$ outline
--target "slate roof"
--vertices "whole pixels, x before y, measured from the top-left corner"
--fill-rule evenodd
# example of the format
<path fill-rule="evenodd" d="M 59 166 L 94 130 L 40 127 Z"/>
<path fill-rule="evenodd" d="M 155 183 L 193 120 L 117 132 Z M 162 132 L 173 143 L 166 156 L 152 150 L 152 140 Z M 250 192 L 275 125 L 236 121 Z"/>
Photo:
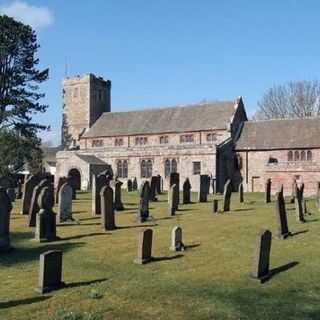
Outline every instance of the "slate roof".
<path fill-rule="evenodd" d="M 101 165 L 105 165 L 108 163 L 106 163 L 100 159 L 93 155 L 83 155 L 77 154 L 78 157 L 82 160 L 90 164 Z"/>
<path fill-rule="evenodd" d="M 249 121 L 245 122 L 235 148 L 237 150 L 258 150 L 279 149 L 302 148 L 316 148 L 320 147 L 320 118 L 306 118 L 304 119 L 283 119 L 260 121 Z"/>
<path fill-rule="evenodd" d="M 219 129 L 225 129 L 235 111 L 235 106 L 236 102 L 232 101 L 226 101 L 222 102 L 212 102 L 193 105 L 173 107 L 151 109 L 123 112 L 112 112 L 104 113 L 82 137 L 87 138 L 107 136 L 133 135 L 146 134 L 180 132 Z"/>

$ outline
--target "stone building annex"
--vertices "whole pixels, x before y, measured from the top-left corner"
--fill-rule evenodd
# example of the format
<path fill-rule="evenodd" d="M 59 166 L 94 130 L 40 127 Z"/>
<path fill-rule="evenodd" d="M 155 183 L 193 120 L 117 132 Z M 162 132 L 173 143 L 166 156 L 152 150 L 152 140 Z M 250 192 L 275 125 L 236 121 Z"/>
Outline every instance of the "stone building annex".
<path fill-rule="evenodd" d="M 316 181 L 320 181 L 320 139 L 320 118 L 293 120 L 248 121 L 243 101 L 241 97 L 233 101 L 223 101 L 201 103 L 192 105 L 123 112 L 111 112 L 111 81 L 106 81 L 91 74 L 80 77 L 66 78 L 63 83 L 63 96 L 64 102 L 62 132 L 64 142 L 69 145 L 68 150 L 57 152 L 56 178 L 69 175 L 77 176 L 78 188 L 85 189 L 90 188 L 93 175 L 110 168 L 121 181 L 136 177 L 138 182 L 155 175 L 162 175 L 164 189 L 168 188 L 168 178 L 171 172 L 179 172 L 181 181 L 188 177 L 195 192 L 198 188 L 200 174 L 208 174 L 214 179 L 217 191 L 222 191 L 226 180 L 231 177 L 234 188 L 242 181 L 246 191 L 263 191 L 265 180 L 271 177 L 274 191 L 283 183 L 285 192 L 291 192 L 292 180 L 297 179 L 305 182 L 305 190 L 307 194 L 315 191 Z"/>

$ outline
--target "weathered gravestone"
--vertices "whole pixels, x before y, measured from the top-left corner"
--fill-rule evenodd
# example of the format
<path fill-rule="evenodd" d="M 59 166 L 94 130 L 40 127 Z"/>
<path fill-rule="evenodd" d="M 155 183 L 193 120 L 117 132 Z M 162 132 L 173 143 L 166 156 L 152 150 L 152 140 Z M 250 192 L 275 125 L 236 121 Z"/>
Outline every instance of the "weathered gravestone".
<path fill-rule="evenodd" d="M 55 201 L 58 205 L 59 201 L 59 193 L 62 185 L 66 183 L 68 180 L 68 178 L 66 177 L 59 177 L 56 189 L 56 192 Z"/>
<path fill-rule="evenodd" d="M 304 216 L 303 205 L 304 207 L 303 201 L 304 203 L 303 194 L 304 186 L 303 184 L 299 187 L 296 182 L 294 189 L 295 187 L 294 194 L 295 209 L 296 217 L 296 221 L 302 223 L 306 222 L 305 221 Z"/>
<path fill-rule="evenodd" d="M 199 186 L 198 201 L 201 202 L 207 202 L 207 196 L 209 192 L 210 186 L 210 177 L 207 175 L 200 175 L 200 182 Z"/>
<path fill-rule="evenodd" d="M 23 187 L 22 203 L 22 207 L 21 214 L 26 215 L 30 214 L 29 213 L 30 206 L 34 188 L 37 186 L 40 181 L 40 180 L 39 176 L 36 176 L 32 175 L 26 179 L 24 184 Z"/>
<path fill-rule="evenodd" d="M 58 220 L 59 222 L 74 221 L 73 217 L 72 216 L 72 197 L 73 191 L 71 186 L 67 182 L 61 186 L 59 194 L 58 215 Z"/>
<path fill-rule="evenodd" d="M 132 180 L 130 179 L 128 179 L 127 184 L 127 190 L 128 192 L 132 192 L 133 190 Z"/>
<path fill-rule="evenodd" d="M 275 204 L 276 220 L 277 220 L 278 232 L 277 237 L 280 239 L 284 239 L 291 235 L 288 228 L 287 217 L 286 211 L 284 198 L 283 196 L 283 192 L 277 192 L 275 196 L 276 200 Z"/>
<path fill-rule="evenodd" d="M 213 202 L 213 213 L 217 213 L 218 211 L 218 199 L 214 199 Z"/>
<path fill-rule="evenodd" d="M 271 201 L 271 188 L 272 182 L 270 178 L 268 179 L 267 180 L 265 186 L 265 201 L 266 203 L 270 203 Z"/>
<path fill-rule="evenodd" d="M 212 193 L 215 194 L 216 192 L 216 178 L 212 178 L 211 181 Z"/>
<path fill-rule="evenodd" d="M 156 191 L 157 183 L 158 179 L 157 176 L 153 176 L 151 177 L 150 188 L 150 201 L 157 201 L 156 195 Z"/>
<path fill-rule="evenodd" d="M 14 202 L 16 198 L 16 196 L 15 189 L 13 188 L 8 188 L 7 191 L 7 193 L 11 202 Z"/>
<path fill-rule="evenodd" d="M 59 289 L 66 285 L 62 282 L 62 251 L 58 250 L 52 250 L 44 253 L 40 255 L 39 281 L 39 287 L 35 290 L 42 294 L 47 293 L 51 291 Z"/>
<path fill-rule="evenodd" d="M 54 194 L 53 188 L 48 187 L 44 187 L 41 191 L 38 199 L 38 203 L 40 210 L 36 218 L 36 225 L 35 240 L 41 242 L 45 242 L 54 241 L 59 239 L 56 235 L 56 215 L 52 209 L 54 205 Z"/>
<path fill-rule="evenodd" d="M 240 183 L 239 188 L 239 199 L 240 203 L 243 203 L 244 201 L 244 196 L 243 183 Z"/>
<path fill-rule="evenodd" d="M 133 180 L 133 185 L 132 183 L 133 189 L 133 191 L 137 191 L 138 189 L 138 185 L 136 176 Z"/>
<path fill-rule="evenodd" d="M 259 281 L 262 283 L 267 280 L 270 275 L 269 272 L 270 255 L 271 247 L 272 233 L 268 230 L 261 229 L 257 235 L 257 239 L 254 257 L 253 270 L 249 275 L 251 279 L 254 279 Z"/>
<path fill-rule="evenodd" d="M 138 222 L 142 222 L 146 221 L 149 217 L 149 196 L 150 190 L 149 183 L 148 181 L 144 181 L 141 186 L 140 192 L 140 196 L 139 211 L 137 215 L 136 221 Z"/>
<path fill-rule="evenodd" d="M 171 243 L 170 250 L 173 251 L 184 251 L 185 247 L 182 240 L 182 231 L 181 227 L 177 226 L 176 226 L 172 229 L 171 236 Z"/>
<path fill-rule="evenodd" d="M 291 187 L 292 189 L 291 194 L 290 203 L 293 203 L 291 204 L 295 203 L 296 194 L 297 188 L 298 187 L 296 179 L 294 177 Z"/>
<path fill-rule="evenodd" d="M 11 247 L 10 246 L 10 215 L 12 208 L 11 202 L 5 189 L 5 188 L 0 187 L 0 253 L 2 252 L 6 252 L 10 251 Z"/>
<path fill-rule="evenodd" d="M 138 252 L 137 257 L 134 261 L 134 263 L 140 264 L 144 264 L 150 262 L 152 259 L 152 244 L 153 230 L 151 229 L 144 229 L 139 233 L 138 240 Z"/>
<path fill-rule="evenodd" d="M 100 215 L 101 213 L 101 198 L 100 194 L 103 187 L 110 184 L 105 174 L 100 174 L 98 175 L 93 175 L 92 186 L 92 214 L 93 216 Z"/>
<path fill-rule="evenodd" d="M 191 186 L 189 178 L 186 178 L 185 182 L 183 184 L 183 204 L 187 204 L 191 203 Z"/>
<path fill-rule="evenodd" d="M 225 184 L 224 188 L 223 201 L 223 211 L 226 212 L 230 211 L 230 206 L 232 191 L 232 186 L 231 181 L 229 178 Z"/>
<path fill-rule="evenodd" d="M 116 211 L 120 211 L 125 209 L 124 208 L 122 201 L 121 194 L 121 187 L 123 183 L 122 182 L 117 180 L 112 183 L 112 185 L 114 196 L 114 207 Z"/>
<path fill-rule="evenodd" d="M 156 192 L 157 194 L 161 194 L 162 192 L 162 177 L 159 175 L 157 175 L 156 188 Z"/>
<path fill-rule="evenodd" d="M 116 229 L 115 220 L 114 209 L 114 192 L 112 188 L 107 185 L 102 188 L 100 193 L 101 199 L 102 222 L 102 226 L 105 231 L 112 230 Z"/>
<path fill-rule="evenodd" d="M 179 202 L 179 191 L 177 185 L 176 186 L 175 184 L 171 186 L 169 191 L 168 194 L 169 212 L 169 214 L 172 216 L 176 214 L 174 213 L 178 210 Z"/>
<path fill-rule="evenodd" d="M 41 192 L 44 187 L 48 187 L 52 188 L 52 185 L 50 181 L 46 179 L 42 179 L 39 184 L 34 188 L 31 200 L 28 217 L 28 226 L 31 227 L 35 227 L 36 225 L 36 216 L 37 214 L 40 210 L 38 203 L 38 199 Z"/>
<path fill-rule="evenodd" d="M 179 192 L 180 190 L 180 177 L 179 173 L 172 173 L 170 174 L 169 187 L 170 187 L 175 184 L 177 187 Z M 179 193 L 178 191 L 178 203 L 180 202 Z"/>

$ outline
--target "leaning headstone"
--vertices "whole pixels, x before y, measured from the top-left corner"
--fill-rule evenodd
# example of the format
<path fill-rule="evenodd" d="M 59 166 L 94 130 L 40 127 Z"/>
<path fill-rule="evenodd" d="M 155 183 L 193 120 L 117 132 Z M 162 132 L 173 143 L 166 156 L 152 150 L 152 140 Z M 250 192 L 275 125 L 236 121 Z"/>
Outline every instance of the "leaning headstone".
<path fill-rule="evenodd" d="M 133 190 L 132 180 L 130 179 L 128 179 L 127 184 L 127 190 L 128 192 L 132 192 Z"/>
<path fill-rule="evenodd" d="M 65 284 L 61 281 L 62 279 L 62 250 L 52 250 L 44 253 L 40 255 L 39 283 L 39 287 L 35 290 L 42 294 L 55 290 L 62 288 Z"/>
<path fill-rule="evenodd" d="M 284 198 L 282 192 L 277 192 L 275 196 L 276 200 L 275 204 L 276 220 L 277 220 L 278 232 L 277 237 L 280 239 L 284 239 L 291 235 L 288 228 L 287 216 L 286 211 Z"/>
<path fill-rule="evenodd" d="M 153 176 L 151 177 L 150 188 L 150 201 L 157 201 L 156 194 L 157 180 L 158 180 L 157 176 Z"/>
<path fill-rule="evenodd" d="M 59 239 L 56 235 L 56 215 L 53 211 L 54 201 L 54 194 L 53 188 L 45 187 L 41 191 L 38 199 L 38 203 L 40 210 L 36 218 L 36 225 L 35 240 L 41 242 L 45 242 L 54 241 Z"/>
<path fill-rule="evenodd" d="M 141 186 L 140 192 L 140 196 L 139 211 L 137 215 L 136 221 L 138 222 L 142 222 L 146 221 L 149 217 L 149 196 L 150 190 L 149 183 L 148 181 L 144 181 Z"/>
<path fill-rule="evenodd" d="M 180 191 L 180 177 L 179 173 L 171 173 L 170 176 L 169 187 L 171 187 L 174 183 L 177 186 L 179 191 Z M 180 202 L 180 199 L 178 199 L 178 202 Z"/>
<path fill-rule="evenodd" d="M 232 190 L 231 180 L 229 178 L 225 184 L 224 188 L 223 201 L 223 211 L 226 212 L 230 211 L 230 204 L 231 200 Z"/>
<path fill-rule="evenodd" d="M 112 183 L 112 187 L 114 192 L 114 207 L 116 211 L 119 211 L 124 210 L 124 206 L 123 206 L 121 194 L 122 194 L 121 190 L 122 182 L 117 180 L 118 181 L 116 181 Z"/>
<path fill-rule="evenodd" d="M 67 182 L 68 181 L 67 177 L 59 177 L 56 189 L 56 191 L 55 201 L 58 205 L 59 201 L 59 193 L 61 186 Z"/>
<path fill-rule="evenodd" d="M 179 200 L 179 191 L 177 185 L 175 185 L 175 184 L 171 186 L 168 194 L 169 210 L 169 214 L 172 216 L 176 214 L 174 213 L 178 210 Z"/>
<path fill-rule="evenodd" d="M 207 202 L 207 196 L 209 192 L 208 193 L 210 186 L 210 177 L 207 175 L 200 175 L 200 182 L 199 186 L 198 201 L 201 202 Z"/>
<path fill-rule="evenodd" d="M 185 182 L 183 184 L 183 204 L 187 204 L 191 203 L 191 194 L 190 189 L 191 191 L 191 186 L 189 178 L 186 178 Z"/>
<path fill-rule="evenodd" d="M 134 263 L 139 264 L 144 264 L 150 262 L 152 259 L 152 244 L 153 230 L 151 229 L 144 229 L 139 233 L 138 240 L 138 252 L 137 257 L 134 261 Z"/>
<path fill-rule="evenodd" d="M 138 190 L 138 186 L 137 179 L 136 176 L 133 180 L 133 185 L 132 183 L 133 191 L 137 191 Z"/>
<path fill-rule="evenodd" d="M 162 192 L 162 177 L 159 175 L 157 175 L 156 188 L 156 192 L 157 194 L 161 194 Z"/>
<path fill-rule="evenodd" d="M 185 247 L 182 240 L 182 231 L 181 227 L 177 226 L 176 226 L 172 229 L 171 236 L 171 245 L 170 250 L 173 251 L 184 251 Z"/>
<path fill-rule="evenodd" d="M 39 177 L 33 175 L 31 176 L 25 180 L 25 182 L 23 186 L 22 203 L 22 207 L 21 214 L 26 215 L 30 214 L 29 213 L 30 206 L 34 188 L 35 188 L 40 181 Z"/>
<path fill-rule="evenodd" d="M 10 243 L 10 213 L 12 209 L 11 201 L 10 200 L 5 188 L 0 187 L 0 253 L 2 252 L 6 252 L 10 251 L 11 248 Z"/>
<path fill-rule="evenodd" d="M 218 211 L 218 199 L 214 199 L 213 202 L 213 213 L 217 213 Z"/>
<path fill-rule="evenodd" d="M 239 188 L 239 199 L 240 203 L 243 203 L 244 201 L 244 196 L 243 183 L 240 183 Z"/>
<path fill-rule="evenodd" d="M 257 240 L 254 257 L 253 269 L 249 276 L 252 279 L 258 280 L 262 283 L 267 280 L 270 275 L 269 271 L 270 257 L 271 245 L 272 233 L 268 230 L 261 229 L 257 235 Z"/>
<path fill-rule="evenodd" d="M 58 214 L 58 218 L 59 222 L 74 221 L 72 217 L 72 198 L 73 190 L 71 186 L 67 183 L 66 183 L 61 186 L 59 194 Z"/>
<path fill-rule="evenodd" d="M 106 176 L 107 175 L 101 174 L 97 175 L 93 175 L 92 186 L 92 214 L 93 216 L 100 215 L 101 213 L 101 199 L 100 195 L 101 191 L 104 186 L 108 185 L 108 180 Z"/>
<path fill-rule="evenodd" d="M 114 208 L 115 210 L 114 203 L 114 193 L 113 189 L 109 186 L 104 186 L 101 190 L 100 194 L 101 198 L 102 223 L 102 226 L 105 231 L 109 230 L 113 230 L 116 228 L 115 221 Z"/>
<path fill-rule="evenodd" d="M 303 196 L 304 185 L 302 184 L 300 188 L 299 187 L 296 183 L 295 185 L 295 189 L 294 194 L 295 194 L 294 199 L 295 205 L 296 221 L 302 223 L 306 222 L 305 221 L 304 217 L 303 204 L 304 201 Z"/>
<path fill-rule="evenodd" d="M 265 186 L 265 201 L 266 203 L 270 203 L 271 201 L 271 188 L 272 182 L 270 178 L 268 179 L 267 180 Z"/>

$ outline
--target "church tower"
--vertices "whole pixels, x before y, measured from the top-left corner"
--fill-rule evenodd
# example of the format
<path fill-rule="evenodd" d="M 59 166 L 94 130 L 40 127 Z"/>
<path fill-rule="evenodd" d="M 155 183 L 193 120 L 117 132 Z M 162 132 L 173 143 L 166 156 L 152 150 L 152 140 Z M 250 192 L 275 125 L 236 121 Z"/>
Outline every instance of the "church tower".
<path fill-rule="evenodd" d="M 61 139 L 62 145 L 68 148 L 75 148 L 79 146 L 79 140 L 82 134 L 93 125 L 94 122 L 100 117 L 102 113 L 111 111 L 111 80 L 105 80 L 92 74 L 88 74 L 83 76 L 70 77 L 63 79 L 63 113 Z"/>

